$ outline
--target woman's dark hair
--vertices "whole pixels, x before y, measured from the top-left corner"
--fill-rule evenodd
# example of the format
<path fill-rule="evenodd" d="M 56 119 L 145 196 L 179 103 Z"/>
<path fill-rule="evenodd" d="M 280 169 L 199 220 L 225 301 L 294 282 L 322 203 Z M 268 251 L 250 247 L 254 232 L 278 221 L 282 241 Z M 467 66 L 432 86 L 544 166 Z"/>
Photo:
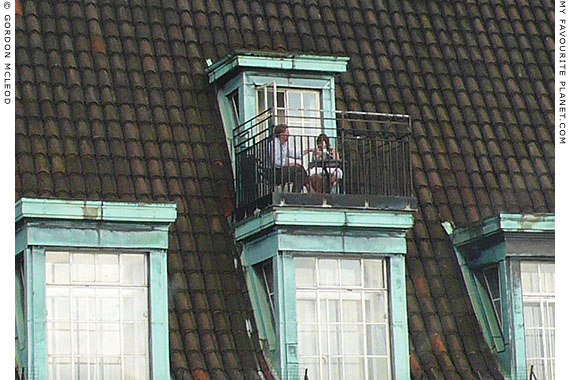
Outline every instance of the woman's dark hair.
<path fill-rule="evenodd" d="M 325 143 L 327 148 L 331 147 L 330 146 L 330 143 L 329 138 L 325 133 L 321 133 L 317 138 L 316 142 L 317 146 L 322 140 Z"/>

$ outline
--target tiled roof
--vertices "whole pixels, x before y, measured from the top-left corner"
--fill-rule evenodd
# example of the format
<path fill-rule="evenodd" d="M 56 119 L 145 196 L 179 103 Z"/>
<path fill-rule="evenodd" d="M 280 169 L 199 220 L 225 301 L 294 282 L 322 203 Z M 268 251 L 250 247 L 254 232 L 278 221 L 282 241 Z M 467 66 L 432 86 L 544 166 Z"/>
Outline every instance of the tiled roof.
<path fill-rule="evenodd" d="M 206 80 L 205 59 L 215 61 L 236 48 L 350 56 L 349 71 L 337 77 L 337 109 L 411 114 L 414 139 L 412 153 L 415 194 L 419 202 L 415 226 L 409 237 L 407 264 L 408 303 L 412 378 L 447 379 L 502 378 L 480 332 L 452 248 L 440 222 L 451 221 L 458 227 L 493 216 L 500 212 L 554 212 L 554 108 L 553 35 L 554 5 L 552 1 L 486 0 L 455 2 L 396 0 L 367 1 L 347 0 L 274 1 L 178 0 L 117 2 L 112 0 L 55 2 L 21 0 L 17 3 L 16 196 L 55 198 L 177 202 L 180 216 L 170 236 L 169 268 L 171 372 L 179 379 L 257 379 L 259 346 L 249 337 L 244 323 L 251 309 L 241 269 L 234 266 L 236 254 L 226 217 L 233 210 L 232 176 L 214 89 Z"/>

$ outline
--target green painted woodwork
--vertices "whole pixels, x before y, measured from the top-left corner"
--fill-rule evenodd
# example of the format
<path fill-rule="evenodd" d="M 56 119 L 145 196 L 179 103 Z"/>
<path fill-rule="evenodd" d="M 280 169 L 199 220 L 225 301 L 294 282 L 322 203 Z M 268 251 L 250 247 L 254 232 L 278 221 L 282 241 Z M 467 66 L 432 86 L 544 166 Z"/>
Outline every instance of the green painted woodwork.
<path fill-rule="evenodd" d="M 454 231 L 452 239 L 454 244 L 459 246 L 467 243 L 473 240 L 489 236 L 499 232 L 525 232 L 536 233 L 553 232 L 555 227 L 555 216 L 551 214 L 508 214 L 502 213 L 496 217 L 487 219 L 480 223 L 467 227 L 459 228 Z"/>
<path fill-rule="evenodd" d="M 48 220 L 40 222 L 31 221 L 24 224 L 17 233 L 16 243 L 16 254 L 28 245 L 62 247 L 94 247 L 146 249 L 153 248 L 168 248 L 168 226 L 163 224 L 157 225 L 152 225 L 133 223 L 106 223 L 86 221 L 63 221 Z"/>
<path fill-rule="evenodd" d="M 394 379 L 410 379 L 410 371 L 407 312 L 407 302 L 405 280 L 405 263 L 404 256 L 400 255 L 395 255 L 389 258 L 390 278 L 390 285 L 389 290 L 390 294 L 391 326 L 393 353 L 393 358 L 392 360 Z"/>
<path fill-rule="evenodd" d="M 27 346 L 26 379 L 47 380 L 47 352 L 46 329 L 45 276 L 45 251 L 43 248 L 34 247 L 25 250 L 24 266 L 26 295 L 27 305 L 26 319 L 27 333 Z"/>
<path fill-rule="evenodd" d="M 510 340 L 512 344 L 512 351 L 510 355 L 510 359 L 511 379 L 526 378 L 526 350 L 524 324 L 524 319 L 522 289 L 520 271 L 520 260 L 515 259 L 511 259 L 508 266 L 507 287 L 507 301 L 510 306 L 509 314 Z"/>
<path fill-rule="evenodd" d="M 268 259 L 273 259 L 276 299 L 276 350 L 270 350 L 269 356 L 275 367 L 284 374 L 299 373 L 296 303 L 295 256 L 335 255 L 367 257 L 387 257 L 390 275 L 390 298 L 393 369 L 394 379 L 409 379 L 409 353 L 405 277 L 406 231 L 413 226 L 413 211 L 392 212 L 377 210 L 356 210 L 324 208 L 275 207 L 265 210 L 256 217 L 238 222 L 235 228 L 236 240 L 243 245 L 241 259 L 248 272 L 248 284 L 258 326 L 266 333 L 271 329 L 266 323 L 270 316 L 267 307 L 260 300 L 264 290 L 260 281 L 254 273 L 252 266 Z"/>
<path fill-rule="evenodd" d="M 26 370 L 26 378 L 43 380 L 47 378 L 45 251 L 50 248 L 61 249 L 78 249 L 82 248 L 108 250 L 118 249 L 137 250 L 149 253 L 150 299 L 150 322 L 151 370 L 154 379 L 168 378 L 170 374 L 169 364 L 167 255 L 169 223 L 174 222 L 176 218 L 176 204 L 152 204 L 88 201 L 69 201 L 22 198 L 16 204 L 16 254 L 22 254 L 24 264 L 24 297 L 18 295 L 18 289 L 22 288 L 16 276 L 16 326 L 17 342 L 16 351 L 25 355 L 20 355 L 20 365 Z M 18 344 L 25 338 L 25 344 L 23 350 Z M 25 323 L 25 330 L 20 326 Z"/>
<path fill-rule="evenodd" d="M 26 333 L 25 296 L 24 279 L 22 278 L 23 272 L 19 270 L 17 261 L 14 279 L 15 279 L 15 321 L 16 343 L 15 351 L 16 361 L 19 368 L 25 368 L 27 360 L 27 347 L 26 343 L 27 339 Z M 23 265 L 23 257 L 21 257 L 22 263 Z"/>
<path fill-rule="evenodd" d="M 257 321 L 261 321 L 257 325 L 260 339 L 267 341 L 267 347 L 272 357 L 273 362 L 278 358 L 273 357 L 277 354 L 275 330 L 274 322 L 272 317 L 269 303 L 265 294 L 264 286 L 260 278 L 256 274 L 252 267 L 247 267 L 247 274 L 246 278 L 250 297 L 254 311 L 254 315 Z M 274 263 L 276 261 L 272 259 Z"/>
<path fill-rule="evenodd" d="M 360 211 L 325 208 L 314 209 L 291 207 L 276 207 L 265 210 L 257 216 L 240 222 L 235 225 L 236 240 L 242 240 L 258 234 L 264 230 L 281 226 L 296 226 L 348 228 L 370 228 L 376 231 L 390 232 L 394 231 L 399 232 L 399 236 L 413 226 L 413 216 L 411 211 L 393 212 L 378 210 L 364 210 Z"/>
<path fill-rule="evenodd" d="M 316 56 L 306 55 L 266 53 L 261 54 L 257 53 L 231 53 L 207 68 L 206 70 L 208 74 L 210 83 L 214 83 L 218 81 L 227 74 L 237 69 L 247 70 L 258 69 L 281 70 L 288 70 L 332 73 L 340 73 L 345 72 L 349 59 L 348 57 Z"/>
<path fill-rule="evenodd" d="M 150 328 L 151 364 L 152 378 L 155 379 L 166 378 L 170 375 L 169 360 L 169 339 L 168 316 L 168 288 L 167 265 L 167 250 L 154 250 L 149 253 L 150 273 Z"/>
<path fill-rule="evenodd" d="M 520 280 L 520 262 L 521 258 L 552 256 L 552 248 L 554 241 L 555 216 L 551 214 L 508 214 L 503 213 L 474 225 L 453 230 L 449 223 L 444 223 L 444 227 L 452 239 L 456 253 L 475 312 L 483 331 L 486 341 L 496 355 L 507 378 L 512 379 L 520 379 L 526 377 L 526 356 L 522 291 Z M 475 271 L 498 263 L 501 290 L 502 330 L 499 324 L 484 286 L 479 283 L 475 275 Z M 537 249 L 548 248 L 548 252 L 532 252 L 533 247 Z"/>
<path fill-rule="evenodd" d="M 139 222 L 166 223 L 173 222 L 176 218 L 176 204 L 157 204 L 135 203 L 112 202 L 100 201 L 83 201 L 27 198 L 22 198 L 15 203 L 15 221 L 17 223 L 24 218 L 58 219 L 77 220 L 89 220 Z"/>

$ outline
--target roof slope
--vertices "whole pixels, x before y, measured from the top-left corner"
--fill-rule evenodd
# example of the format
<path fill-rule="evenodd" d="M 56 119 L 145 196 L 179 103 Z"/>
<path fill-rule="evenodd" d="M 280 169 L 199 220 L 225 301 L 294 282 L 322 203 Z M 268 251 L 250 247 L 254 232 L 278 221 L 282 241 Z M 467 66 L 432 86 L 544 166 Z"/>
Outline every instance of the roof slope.
<path fill-rule="evenodd" d="M 456 2 L 397 0 L 364 1 L 340 0 L 247 1 L 243 0 L 81 1 L 58 2 L 21 0 L 17 7 L 16 198 L 27 196 L 56 198 L 155 201 L 177 201 L 180 216 L 171 235 L 169 259 L 171 368 L 177 378 L 216 379 L 257 378 L 256 346 L 248 336 L 244 321 L 251 311 L 240 269 L 235 270 L 232 234 L 224 217 L 232 211 L 233 195 L 231 172 L 213 86 L 207 84 L 204 59 L 216 60 L 235 49 L 270 50 L 350 56 L 349 71 L 337 78 L 337 109 L 411 114 L 414 140 L 412 156 L 415 192 L 420 208 L 409 240 L 407 262 L 408 307 L 413 379 L 449 379 L 502 378 L 484 342 L 462 280 L 461 274 L 441 221 L 464 225 L 505 212 L 554 212 L 554 106 L 553 40 L 554 6 L 553 1 L 491 0 Z"/>

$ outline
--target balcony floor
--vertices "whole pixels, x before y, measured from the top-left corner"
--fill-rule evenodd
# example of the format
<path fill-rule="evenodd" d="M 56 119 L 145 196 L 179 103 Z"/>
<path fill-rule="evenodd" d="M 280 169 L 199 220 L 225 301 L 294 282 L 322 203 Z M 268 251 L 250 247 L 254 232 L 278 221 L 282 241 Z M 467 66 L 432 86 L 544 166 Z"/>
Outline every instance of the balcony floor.
<path fill-rule="evenodd" d="M 364 195 L 309 193 L 289 193 L 273 192 L 243 207 L 237 208 L 234 212 L 234 221 L 240 221 L 257 214 L 260 211 L 273 206 L 285 207 L 289 206 L 296 207 L 319 208 L 332 208 L 366 210 L 407 211 L 417 209 L 417 199 L 413 197 L 397 196 Z"/>

